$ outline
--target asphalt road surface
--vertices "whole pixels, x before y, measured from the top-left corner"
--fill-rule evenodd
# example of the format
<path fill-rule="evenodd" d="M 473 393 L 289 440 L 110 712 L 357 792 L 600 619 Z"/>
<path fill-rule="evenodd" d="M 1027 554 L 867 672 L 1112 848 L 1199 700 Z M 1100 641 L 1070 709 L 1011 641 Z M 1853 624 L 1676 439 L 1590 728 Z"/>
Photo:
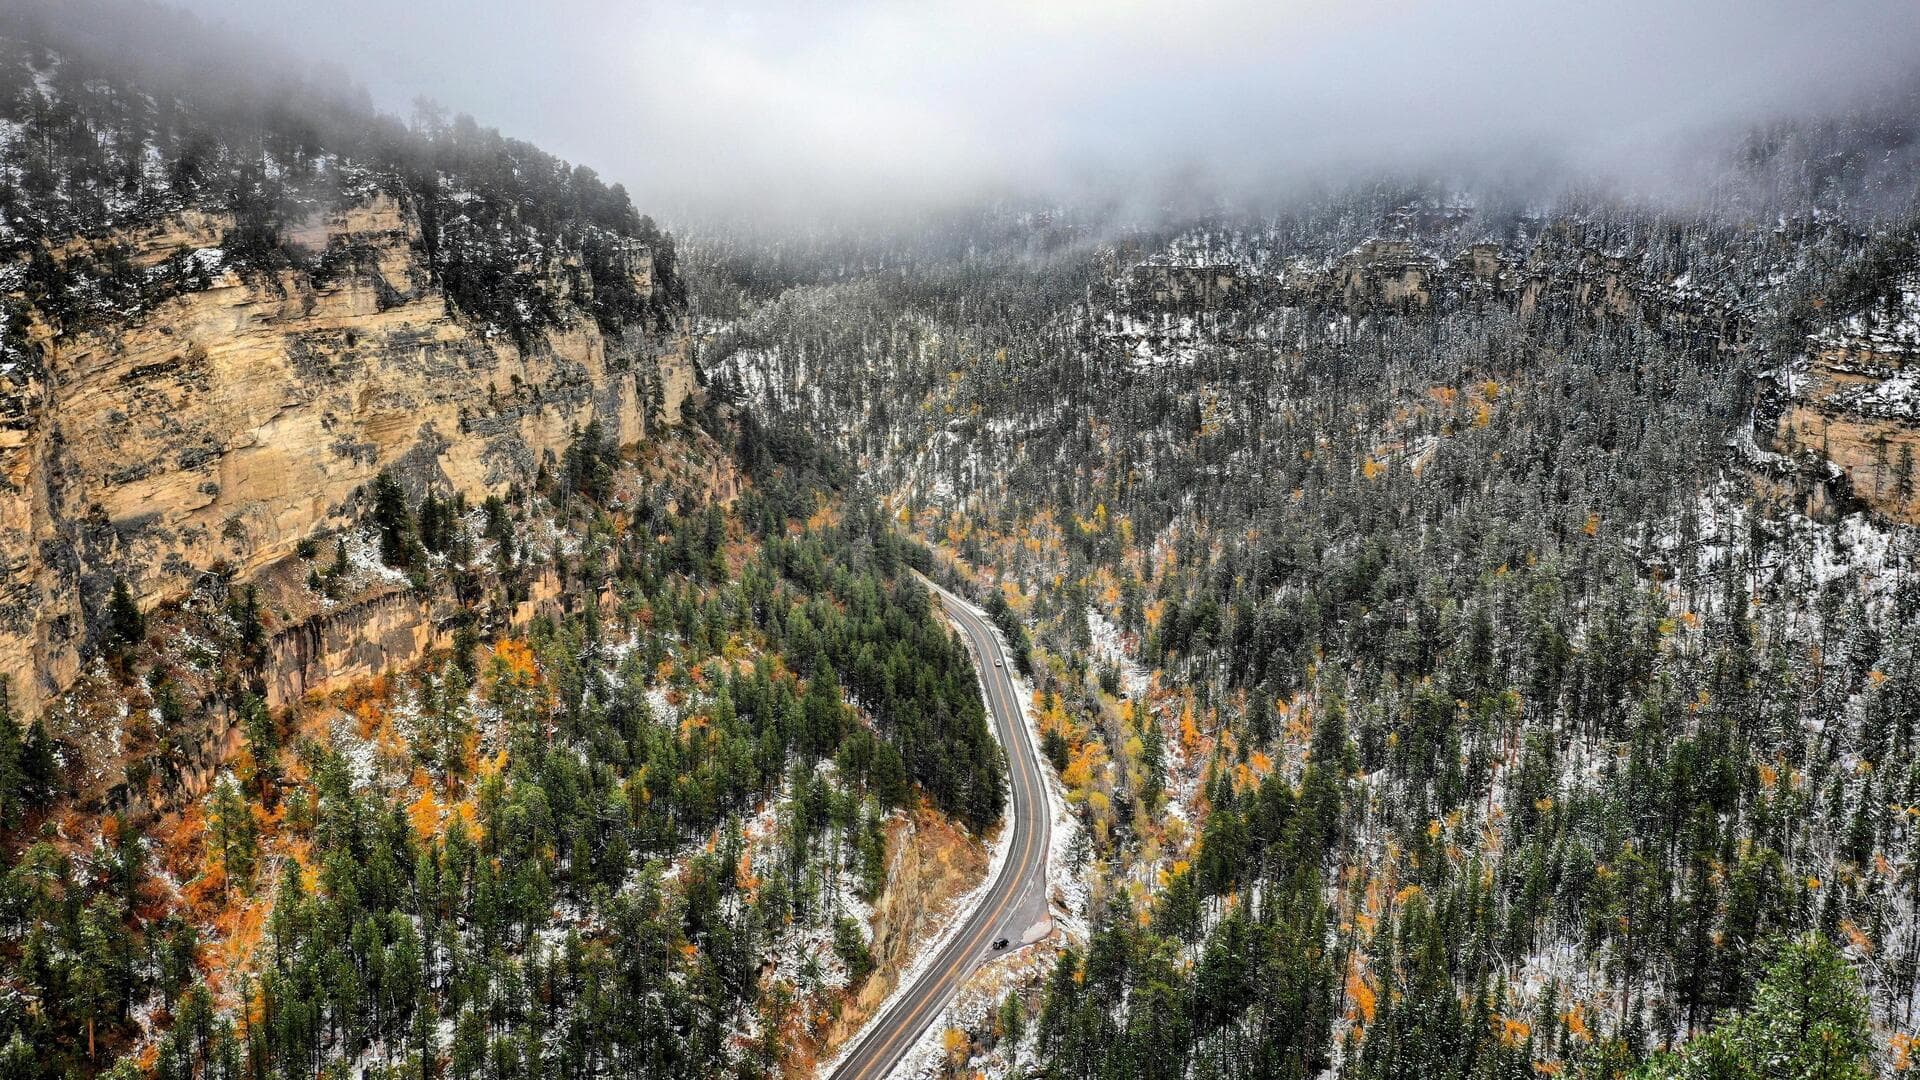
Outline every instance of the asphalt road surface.
<path fill-rule="evenodd" d="M 1009 953 L 1045 934 L 1049 928 L 1046 871 L 1050 834 L 1050 813 L 1040 764 L 1025 723 L 1023 707 L 1013 681 L 1013 660 L 1002 650 L 984 613 L 946 590 L 927 583 L 960 630 L 985 685 L 987 708 L 1007 757 L 1011 794 L 1007 809 L 1010 844 L 1007 858 L 973 910 L 963 915 L 960 929 L 910 988 L 898 994 L 888 1008 L 858 1035 L 856 1044 L 831 1075 L 832 1080 L 879 1080 L 888 1076 L 950 1002 L 972 971 L 984 960 Z M 992 948 L 1001 938 L 1009 942 L 1003 950 Z"/>

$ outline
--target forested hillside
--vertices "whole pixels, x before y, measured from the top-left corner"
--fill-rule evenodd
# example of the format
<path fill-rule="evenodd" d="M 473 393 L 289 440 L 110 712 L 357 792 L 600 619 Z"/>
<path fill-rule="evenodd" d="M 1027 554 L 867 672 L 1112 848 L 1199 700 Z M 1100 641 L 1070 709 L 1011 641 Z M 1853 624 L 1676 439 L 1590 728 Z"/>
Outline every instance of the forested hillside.
<path fill-rule="evenodd" d="M 0 121 L 4 121 L 6 181 L 0 195 L 7 244 L 26 259 L 28 295 L 48 318 L 65 323 L 92 313 L 125 315 L 130 300 L 151 304 L 152 277 L 179 277 L 178 289 L 224 266 L 264 271 L 317 255 L 290 227 L 366 189 L 382 187 L 417 200 L 430 263 L 460 310 L 514 335 L 530 335 L 555 317 L 536 285 L 543 262 L 570 255 L 593 288 L 592 313 L 609 330 L 667 310 L 680 299 L 671 242 L 633 208 L 624 189 L 529 145 L 423 102 L 410 125 L 375 111 L 364 91 L 343 72 L 309 67 L 212 34 L 167 7 L 83 1 L 72 5 L 16 4 L 0 15 L 6 62 L 0 74 Z M 136 227 L 185 209 L 220 209 L 232 215 L 216 266 L 204 259 L 140 281 L 110 256 L 88 267 L 43 250 L 48 243 Z M 622 240 L 642 242 L 666 286 L 656 298 L 640 293 L 612 265 L 627 255 Z"/>
<path fill-rule="evenodd" d="M 11 5 L 0 16 L 0 286 L 7 328 L 0 374 L 0 1077 L 742 1077 L 806 1071 L 840 1042 L 870 980 L 895 979 L 942 907 L 967 890 L 1005 808 L 1004 771 L 970 660 L 911 571 L 931 564 L 807 437 L 706 397 L 689 362 L 674 242 L 590 170 L 426 105 L 408 123 L 377 113 L 348 81 L 236 43 L 157 6 Z M 889 869 L 907 858 L 954 869 L 897 884 Z"/>
<path fill-rule="evenodd" d="M 592 172 L 424 104 L 410 125 L 376 112 L 347 79 L 218 35 L 163 7 L 90 1 L 11 5 L 0 16 L 0 301 L 0 415 L 5 421 L 0 527 L 10 554 L 0 572 L 0 667 L 29 711 L 72 683 L 99 642 L 99 616 L 117 580 L 145 607 L 184 594 L 199 574 L 227 566 L 253 573 L 352 519 L 374 473 L 394 469 L 416 494 L 429 483 L 476 498 L 531 479 L 542 461 L 563 451 L 571 431 L 595 418 L 624 444 L 672 425 L 697 387 L 679 328 L 682 290 L 671 239 Z"/>
<path fill-rule="evenodd" d="M 1223 214 L 1177 229 L 1131 229 L 1073 212 L 1010 214 L 959 255 L 940 242 L 846 256 L 840 270 L 774 287 L 793 256 L 714 240 L 696 256 L 695 310 L 716 312 L 700 345 L 715 393 L 834 437 L 895 512 L 979 588 L 1013 634 L 1031 636 L 1036 715 L 1083 832 L 1091 937 L 1060 952 L 1053 976 L 946 1042 L 954 1067 L 1067 1076 L 1839 1076 L 1906 1069 L 1920 984 L 1917 726 L 1920 706 L 1912 345 L 1916 134 L 1910 108 L 1879 104 L 1738 139 L 1685 205 L 1578 192 L 1543 198 L 1417 182 L 1322 192 L 1270 216 Z"/>
<path fill-rule="evenodd" d="M 9 867 L 0 892 L 7 924 L 8 1076 L 127 1069 L 178 1078 L 297 1073 L 478 1076 L 761 1075 L 821 1033 L 841 987 L 857 987 L 870 971 L 867 916 L 884 883 L 893 813 L 920 800 L 979 829 L 995 822 L 1003 800 L 999 751 L 988 735 L 970 664 L 906 569 L 926 556 L 868 512 L 789 518 L 827 493 L 775 469 L 730 510 L 634 466 L 590 428 L 543 487 L 475 507 L 434 497 L 414 506 L 384 474 L 368 523 L 309 555 L 304 593 L 320 604 L 387 576 L 462 596 L 473 626 L 421 663 L 288 710 L 268 710 L 261 697 L 274 614 L 256 586 L 220 580 L 155 616 L 115 606 L 107 677 L 62 705 L 102 721 L 132 711 L 115 764 L 125 775 L 96 820 L 43 722 L 0 748 L 0 796 Z M 211 723 L 226 715 L 239 729 L 204 798 L 183 797 Z M 518 629 L 505 612 L 558 578 L 557 600 Z"/>

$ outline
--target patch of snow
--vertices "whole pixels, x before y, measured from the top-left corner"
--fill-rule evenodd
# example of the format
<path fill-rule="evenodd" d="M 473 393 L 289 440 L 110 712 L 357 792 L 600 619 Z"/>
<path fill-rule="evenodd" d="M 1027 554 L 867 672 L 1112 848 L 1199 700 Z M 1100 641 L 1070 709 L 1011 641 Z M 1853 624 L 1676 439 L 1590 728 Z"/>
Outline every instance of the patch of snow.
<path fill-rule="evenodd" d="M 410 579 L 404 572 L 385 564 L 380 557 L 379 543 L 373 529 L 353 529 L 344 535 L 348 564 L 352 573 L 360 580 L 368 579 L 403 585 L 410 584 Z"/>
<path fill-rule="evenodd" d="M 1876 306 L 1855 314 L 1814 336 L 1817 343 L 1843 349 L 1867 349 L 1875 352 L 1905 354 L 1920 353 L 1920 274 L 1906 274 L 1898 282 L 1899 296 L 1890 309 Z"/>

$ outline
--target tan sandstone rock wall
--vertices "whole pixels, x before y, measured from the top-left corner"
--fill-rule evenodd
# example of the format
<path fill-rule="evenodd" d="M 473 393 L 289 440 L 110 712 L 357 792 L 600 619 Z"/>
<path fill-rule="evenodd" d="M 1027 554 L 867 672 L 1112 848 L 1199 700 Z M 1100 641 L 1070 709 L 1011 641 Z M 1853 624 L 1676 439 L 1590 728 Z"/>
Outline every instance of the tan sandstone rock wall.
<path fill-rule="evenodd" d="M 408 204 L 383 194 L 288 231 L 284 238 L 350 269 L 323 277 L 300 269 L 247 277 L 222 270 L 208 288 L 159 300 L 151 307 L 62 336 L 38 330 L 46 369 L 11 403 L 19 417 L 0 433 L 0 668 L 28 715 L 76 677 L 90 620 L 118 573 L 146 606 L 184 594 L 199 574 L 224 565 L 244 578 L 292 552 L 298 541 L 348 524 L 357 492 L 382 468 L 478 498 L 529 478 L 544 458 L 561 453 L 577 427 L 597 416 L 624 444 L 641 440 L 652 426 L 676 423 L 697 382 L 684 336 L 673 328 L 611 340 L 568 298 L 575 265 L 540 268 L 563 318 L 529 349 L 453 315 L 426 265 L 419 224 Z M 218 215 L 189 211 L 141 234 L 106 239 L 127 244 L 136 267 L 154 266 L 182 250 L 214 248 L 230 222 Z M 639 257 L 635 283 L 651 289 L 651 259 Z"/>
<path fill-rule="evenodd" d="M 1859 347 L 1827 347 L 1814 350 L 1804 374 L 1795 378 L 1791 404 L 1781 415 L 1774 439 L 1775 449 L 1788 453 L 1813 452 L 1842 470 L 1850 494 L 1873 509 L 1907 522 L 1920 522 L 1920 434 L 1920 417 L 1914 385 L 1920 366 L 1912 355 Z"/>

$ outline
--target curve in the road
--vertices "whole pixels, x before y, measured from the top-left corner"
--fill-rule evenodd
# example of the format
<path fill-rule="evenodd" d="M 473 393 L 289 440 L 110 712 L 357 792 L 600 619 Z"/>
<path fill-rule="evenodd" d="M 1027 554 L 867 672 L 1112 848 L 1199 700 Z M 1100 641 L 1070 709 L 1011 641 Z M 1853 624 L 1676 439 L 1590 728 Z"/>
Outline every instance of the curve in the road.
<path fill-rule="evenodd" d="M 928 585 L 962 631 L 986 690 L 986 702 L 1007 757 L 1011 791 L 1007 811 L 1011 835 L 1008 857 L 973 911 L 912 987 L 896 996 L 892 1004 L 860 1033 L 856 1044 L 831 1074 L 832 1080 L 880 1080 L 888 1075 L 955 995 L 979 958 L 988 953 L 994 934 L 1030 888 L 1039 888 L 1044 903 L 1050 824 L 1044 781 L 1012 677 L 1011 663 L 982 613 L 964 601 L 929 581 Z"/>

